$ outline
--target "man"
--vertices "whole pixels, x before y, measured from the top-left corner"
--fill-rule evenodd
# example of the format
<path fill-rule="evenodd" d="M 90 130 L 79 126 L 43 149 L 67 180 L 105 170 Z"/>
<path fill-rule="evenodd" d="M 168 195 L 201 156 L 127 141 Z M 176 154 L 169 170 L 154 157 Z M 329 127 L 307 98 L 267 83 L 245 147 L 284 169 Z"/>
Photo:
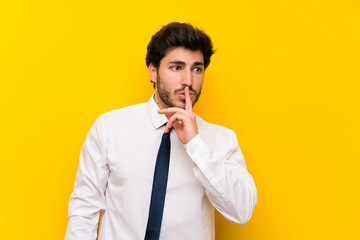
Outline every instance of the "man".
<path fill-rule="evenodd" d="M 155 88 L 155 92 L 148 102 L 105 113 L 97 119 L 89 132 L 82 149 L 74 189 L 69 201 L 69 221 L 65 239 L 74 240 L 96 239 L 99 215 L 101 211 L 99 234 L 99 240 L 138 239 L 214 239 L 214 207 L 226 218 L 232 222 L 243 224 L 249 220 L 257 200 L 257 192 L 253 179 L 247 171 L 244 159 L 233 131 L 217 125 L 209 124 L 192 112 L 192 108 L 200 96 L 206 68 L 209 64 L 213 49 L 211 40 L 206 34 L 189 24 L 177 23 L 170 23 L 153 36 L 147 48 L 146 62 L 151 80 Z"/>

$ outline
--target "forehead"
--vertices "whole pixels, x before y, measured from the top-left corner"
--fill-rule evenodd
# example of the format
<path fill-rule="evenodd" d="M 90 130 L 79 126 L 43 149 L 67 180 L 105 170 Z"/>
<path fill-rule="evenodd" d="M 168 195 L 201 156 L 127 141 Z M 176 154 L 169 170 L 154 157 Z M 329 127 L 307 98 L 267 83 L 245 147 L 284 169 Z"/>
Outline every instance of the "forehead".
<path fill-rule="evenodd" d="M 201 50 L 197 50 L 193 51 L 194 50 L 187 49 L 183 47 L 177 47 L 170 49 L 161 61 L 161 62 L 168 63 L 174 61 L 181 61 L 187 64 L 191 64 L 190 65 L 195 62 L 198 62 L 203 63 L 203 55 Z"/>

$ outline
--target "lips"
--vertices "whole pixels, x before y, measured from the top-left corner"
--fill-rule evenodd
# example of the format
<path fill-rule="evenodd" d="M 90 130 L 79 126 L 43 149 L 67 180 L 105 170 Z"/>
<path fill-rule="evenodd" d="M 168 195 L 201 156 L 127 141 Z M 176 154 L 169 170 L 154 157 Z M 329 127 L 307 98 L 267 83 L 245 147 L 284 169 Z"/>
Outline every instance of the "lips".
<path fill-rule="evenodd" d="M 184 100 L 185 98 L 185 91 L 182 91 L 177 93 L 180 98 L 180 99 Z M 191 99 L 194 95 L 194 93 L 190 92 L 190 97 Z"/>

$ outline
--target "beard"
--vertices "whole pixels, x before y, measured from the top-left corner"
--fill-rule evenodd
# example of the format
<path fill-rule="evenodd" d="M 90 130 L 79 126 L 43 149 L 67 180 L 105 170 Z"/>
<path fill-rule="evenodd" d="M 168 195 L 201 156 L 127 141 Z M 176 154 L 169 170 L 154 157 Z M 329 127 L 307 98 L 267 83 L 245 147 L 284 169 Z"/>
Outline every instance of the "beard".
<path fill-rule="evenodd" d="M 171 98 L 172 95 L 168 89 L 164 85 L 158 71 L 156 85 L 157 85 L 157 89 L 160 99 L 169 107 L 178 107 L 184 109 L 185 109 L 185 100 L 181 100 L 184 104 L 180 106 L 175 104 L 174 101 L 175 100 Z M 192 106 L 196 105 L 195 104 L 198 100 L 201 94 L 201 88 L 198 92 L 191 87 L 193 86 L 189 86 L 189 91 L 193 92 L 193 93 L 195 97 L 194 101 L 192 102 Z M 184 91 L 184 90 L 186 86 L 184 86 L 180 89 L 178 89 L 174 91 L 173 96 L 174 96 L 179 92 Z"/>

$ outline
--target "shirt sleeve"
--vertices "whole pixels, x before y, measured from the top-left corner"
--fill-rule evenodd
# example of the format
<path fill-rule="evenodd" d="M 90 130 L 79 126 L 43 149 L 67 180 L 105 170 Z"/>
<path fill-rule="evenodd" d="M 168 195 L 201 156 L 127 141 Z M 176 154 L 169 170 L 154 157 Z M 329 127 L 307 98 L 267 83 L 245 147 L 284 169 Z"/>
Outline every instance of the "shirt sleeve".
<path fill-rule="evenodd" d="M 206 195 L 214 207 L 228 220 L 235 223 L 244 224 L 249 221 L 257 201 L 257 192 L 255 184 L 252 177 L 247 170 L 243 155 L 238 145 L 235 133 L 232 130 L 230 137 L 215 149 L 210 149 L 199 134 L 185 145 L 186 150 L 194 164 L 193 170 L 195 175 L 204 187 Z"/>
<path fill-rule="evenodd" d="M 100 211 L 105 210 L 105 193 L 109 172 L 108 166 L 106 162 L 106 158 L 102 125 L 101 117 L 99 117 L 92 126 L 86 138 L 80 153 L 79 165 L 77 170 L 74 188 L 69 201 L 68 219 L 69 217 L 65 238 L 65 240 L 88 240 L 97 238 L 97 229 Z"/>

